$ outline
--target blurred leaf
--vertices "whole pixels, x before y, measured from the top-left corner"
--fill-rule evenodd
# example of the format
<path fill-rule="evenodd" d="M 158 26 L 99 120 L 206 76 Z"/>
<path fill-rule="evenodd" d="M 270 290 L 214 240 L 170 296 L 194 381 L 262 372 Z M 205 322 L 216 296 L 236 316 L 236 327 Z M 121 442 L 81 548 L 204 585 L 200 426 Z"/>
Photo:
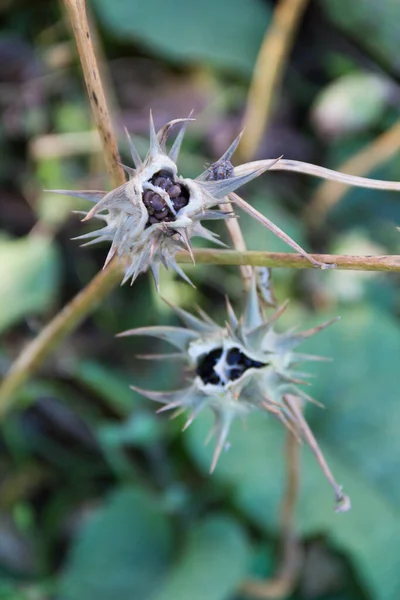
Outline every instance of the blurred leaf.
<path fill-rule="evenodd" d="M 115 0 L 111 3 L 107 0 L 95 0 L 94 4 L 106 28 L 120 39 L 143 44 L 163 57 L 183 63 L 206 62 L 238 72 L 251 73 L 265 30 L 268 24 L 270 11 L 267 4 L 258 0 L 231 0 L 228 4 L 211 0 L 193 3 L 182 0 L 167 2 L 163 0 L 149 0 L 145 2 L 132 2 L 128 0 Z"/>
<path fill-rule="evenodd" d="M 399 597 L 400 583 L 398 572 L 398 541 L 400 534 L 400 522 L 398 478 L 400 447 L 400 409 L 398 401 L 398 362 L 400 354 L 400 333 L 396 323 L 382 314 L 357 308 L 344 314 L 342 321 L 315 338 L 306 350 L 334 357 L 334 363 L 315 365 L 320 374 L 312 394 L 327 404 L 327 411 L 312 410 L 310 420 L 317 438 L 337 479 L 351 497 L 353 506 L 351 513 L 341 515 L 333 513 L 333 494 L 307 446 L 303 449 L 302 492 L 298 513 L 298 530 L 308 536 L 327 532 L 331 539 L 341 550 L 349 553 L 377 600 Z M 284 466 L 284 432 L 277 424 L 259 414 L 253 414 L 247 420 L 246 430 L 236 423 L 229 438 L 232 447 L 221 459 L 214 476 L 233 489 L 233 501 L 258 525 L 276 530 L 279 520 L 279 503 L 283 494 Z M 206 473 L 210 463 L 213 448 L 202 445 L 211 422 L 206 415 L 191 426 L 184 438 L 197 463 Z"/>
<path fill-rule="evenodd" d="M 68 371 L 70 375 L 76 379 L 93 393 L 97 394 L 101 398 L 114 410 L 119 414 L 124 415 L 128 415 L 135 405 L 135 395 L 129 387 L 129 380 L 117 372 L 112 370 L 105 365 L 92 361 L 72 361 L 68 366 Z"/>
<path fill-rule="evenodd" d="M 335 80 L 324 88 L 317 96 L 311 111 L 311 118 L 318 131 L 325 136 L 337 138 L 350 133 L 356 133 L 376 124 L 381 117 L 393 91 L 392 86 L 389 81 L 382 76 L 366 72 L 355 72 L 343 76 Z"/>
<path fill-rule="evenodd" d="M 397 476 L 400 465 L 400 439 L 398 435 L 400 428 L 400 410 L 398 388 L 398 371 L 400 352 L 400 328 L 396 321 L 383 313 L 359 305 L 342 313 L 342 321 L 307 343 L 307 350 L 326 356 L 332 356 L 335 362 L 314 364 L 313 372 L 318 375 L 313 384 L 313 394 L 322 400 L 329 412 L 325 418 L 319 417 L 314 427 L 318 436 L 345 454 L 346 458 L 374 485 L 382 491 L 395 508 L 400 506 L 400 492 Z M 316 416 L 312 408 L 312 419 Z"/>
<path fill-rule="evenodd" d="M 130 445 L 143 448 L 151 446 L 160 440 L 164 430 L 163 423 L 159 420 L 155 414 L 138 408 L 133 413 L 124 423 L 112 424 L 107 424 L 100 427 L 98 433 L 100 439 L 104 446 L 111 448 L 120 447 L 124 445 Z"/>
<path fill-rule="evenodd" d="M 378 3 L 374 0 L 359 0 L 355 2 L 349 2 L 345 0 L 321 0 L 321 4 L 333 23 L 349 34 L 377 57 L 384 60 L 390 67 L 398 68 L 397 54 L 400 42 L 400 31 L 396 24 L 400 21 L 400 3 L 396 0 L 383 0 Z"/>
<path fill-rule="evenodd" d="M 342 229 L 348 229 L 364 225 L 369 228 L 371 238 L 397 253 L 399 249 L 399 235 L 395 227 L 400 221 L 400 208 L 399 193 L 394 191 L 385 191 L 350 187 L 342 201 L 334 207 L 329 216 L 331 222 L 339 223 Z M 400 165 L 399 156 L 395 156 L 385 164 L 368 173 L 368 177 L 392 181 L 399 181 Z M 336 163 L 333 168 L 337 167 Z"/>
<path fill-rule="evenodd" d="M 43 314 L 49 309 L 58 289 L 59 279 L 59 259 L 56 247 L 52 241 L 45 237 L 32 235 L 17 240 L 0 238 L 0 332 L 22 318 L 34 314 Z"/>
<path fill-rule="evenodd" d="M 121 600 L 143 600 L 151 595 L 157 587 L 167 568 L 171 557 L 172 533 L 169 523 L 154 499 L 142 490 L 136 489 L 127 489 L 116 492 L 107 504 L 98 510 L 91 520 L 83 527 L 77 540 L 73 543 L 63 580 L 63 597 L 67 600 L 87 600 L 91 598 L 98 600 L 110 600 L 114 598 Z"/>
<path fill-rule="evenodd" d="M 246 574 L 249 560 L 249 547 L 243 530 L 232 518 L 222 515 L 213 515 L 192 529 L 179 559 L 159 591 L 151 600 L 174 600 L 178 598 L 193 600 L 223 600 L 230 597 Z"/>
<path fill-rule="evenodd" d="M 0 600 L 27 600 L 27 596 L 25 595 L 15 587 L 11 584 L 0 582 Z"/>
<path fill-rule="evenodd" d="M 304 226 L 300 220 L 292 215 L 284 208 L 279 203 L 279 201 L 267 187 L 265 194 L 256 196 L 250 200 L 251 205 L 266 216 L 297 242 L 301 245 L 306 246 L 306 242 L 304 232 Z M 240 219 L 240 225 L 248 244 L 249 249 L 262 251 L 268 249 L 268 251 L 279 252 L 287 252 L 291 251 L 290 247 L 264 226 L 248 215 L 237 209 L 236 210 Z"/>

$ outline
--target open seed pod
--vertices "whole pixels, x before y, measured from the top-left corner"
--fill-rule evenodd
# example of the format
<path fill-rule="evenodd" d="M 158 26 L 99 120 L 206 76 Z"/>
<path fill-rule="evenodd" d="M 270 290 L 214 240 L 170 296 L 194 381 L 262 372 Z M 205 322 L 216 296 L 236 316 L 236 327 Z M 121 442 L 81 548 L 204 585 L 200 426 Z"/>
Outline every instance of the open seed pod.
<path fill-rule="evenodd" d="M 95 202 L 95 206 L 85 215 L 84 221 L 95 217 L 105 222 L 106 226 L 76 238 L 90 240 L 86 245 L 107 241 L 112 242 L 105 265 L 115 256 L 123 260 L 125 268 L 124 282 L 130 279 L 134 281 L 139 273 L 151 268 L 157 285 L 160 264 L 173 269 L 190 283 L 188 278 L 176 262 L 175 255 L 178 250 L 188 250 L 193 257 L 190 239 L 195 236 L 204 238 L 223 246 L 216 235 L 202 225 L 202 220 L 228 219 L 234 217 L 233 213 L 227 213 L 214 208 L 231 192 L 265 171 L 270 165 L 258 165 L 255 170 L 244 165 L 235 168 L 229 179 L 209 181 L 179 177 L 176 163 L 188 118 L 175 120 L 168 123 L 157 133 L 150 115 L 150 148 L 143 162 L 128 134 L 131 153 L 135 168 L 124 167 L 130 177 L 128 182 L 110 192 L 98 191 L 83 191 L 51 190 L 57 193 L 71 195 Z M 183 125 L 170 150 L 166 151 L 166 142 L 172 127 L 177 124 Z M 239 136 L 227 151 L 231 157 L 239 141 Z"/>
<path fill-rule="evenodd" d="M 221 327 L 199 309 L 199 316 L 195 316 L 177 307 L 172 308 L 186 327 L 145 327 L 124 332 L 119 336 L 140 335 L 152 336 L 167 341 L 179 350 L 172 358 L 184 359 L 192 369 L 193 375 L 187 387 L 172 392 L 154 392 L 133 387 L 136 391 L 153 400 L 165 405 L 159 411 L 174 410 L 179 414 L 187 410 L 188 418 L 184 428 L 188 427 L 202 410 L 208 408 L 214 413 L 215 421 L 213 432 L 216 436 L 216 445 L 211 466 L 211 473 L 215 468 L 219 457 L 226 444 L 231 424 L 236 417 L 244 417 L 252 410 L 266 411 L 279 420 L 299 439 L 306 439 L 334 487 L 338 510 L 347 510 L 350 506 L 348 499 L 341 492 L 341 488 L 335 483 L 307 424 L 302 415 L 302 403 L 314 400 L 302 390 L 303 378 L 308 375 L 298 370 L 299 363 L 320 359 L 317 357 L 298 353 L 294 350 L 302 341 L 328 326 L 332 321 L 323 324 L 310 330 L 300 332 L 292 331 L 279 333 L 274 329 L 275 322 L 286 307 L 286 303 L 268 319 L 264 317 L 256 290 L 256 284 L 253 278 L 244 313 L 238 320 L 231 306 L 227 300 L 228 321 Z M 154 355 L 159 360 L 161 355 Z"/>
<path fill-rule="evenodd" d="M 84 221 L 95 217 L 106 223 L 102 228 L 83 235 L 76 239 L 89 240 L 84 246 L 104 241 L 112 243 L 104 266 L 116 255 L 123 263 L 125 272 L 123 283 L 129 279 L 133 282 L 139 274 L 151 268 L 157 287 L 160 264 L 173 269 L 187 281 L 191 283 L 175 260 L 176 251 L 187 250 L 193 256 L 190 238 L 197 236 L 221 245 L 217 235 L 205 228 L 202 220 L 228 219 L 237 216 L 230 210 L 226 212 L 216 207 L 230 202 L 256 219 L 295 250 L 304 256 L 317 268 L 332 268 L 336 266 L 317 261 L 275 224 L 235 193 L 236 189 L 268 170 L 288 170 L 367 188 L 400 190 L 400 183 L 375 180 L 347 175 L 306 163 L 281 158 L 256 161 L 233 167 L 230 160 L 240 141 L 241 133 L 222 156 L 195 179 L 185 178 L 178 175 L 177 160 L 187 121 L 194 120 L 189 118 L 170 121 L 156 133 L 153 121 L 150 114 L 150 147 L 145 159 L 141 159 L 129 135 L 128 139 L 135 168 L 123 166 L 129 175 L 129 181 L 112 191 L 90 191 L 50 190 L 57 193 L 78 197 L 97 203 L 85 216 Z M 168 152 L 166 148 L 166 142 L 173 127 L 181 123 L 181 129 Z"/>

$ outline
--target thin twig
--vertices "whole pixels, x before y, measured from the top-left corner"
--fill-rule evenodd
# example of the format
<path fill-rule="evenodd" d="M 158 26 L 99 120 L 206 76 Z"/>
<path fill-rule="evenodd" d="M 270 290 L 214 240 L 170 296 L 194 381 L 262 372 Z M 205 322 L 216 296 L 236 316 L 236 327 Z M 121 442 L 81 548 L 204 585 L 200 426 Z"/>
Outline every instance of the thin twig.
<path fill-rule="evenodd" d="M 108 267 L 97 275 L 43 330 L 40 335 L 27 346 L 12 366 L 2 383 L 0 390 L 0 418 L 4 415 L 13 402 L 15 393 L 28 378 L 42 363 L 63 338 L 71 332 L 117 284 L 121 277 L 121 270 L 114 260 Z M 120 159 L 117 145 L 107 105 L 89 29 L 84 0 L 64 0 L 74 33 L 95 122 L 100 135 L 106 165 L 113 186 L 117 187 L 125 182 L 125 175 L 119 163 Z"/>
<path fill-rule="evenodd" d="M 385 163 L 393 157 L 399 151 L 400 145 L 400 119 L 389 129 L 338 167 L 338 171 L 342 171 L 354 176 L 364 176 L 380 165 Z M 319 185 L 304 211 L 303 216 L 306 221 L 313 227 L 317 227 L 321 225 L 329 211 L 340 202 L 348 190 L 349 186 L 344 183 L 332 181 L 326 181 Z"/>
<path fill-rule="evenodd" d="M 246 581 L 241 585 L 241 590 L 244 595 L 262 599 L 278 599 L 287 598 L 292 592 L 297 582 L 298 577 L 302 562 L 302 552 L 294 531 L 294 511 L 298 493 L 300 477 L 299 472 L 300 463 L 299 452 L 300 447 L 297 439 L 292 433 L 288 431 L 286 439 L 287 484 L 282 505 L 282 540 L 283 544 L 281 564 L 275 577 L 263 581 L 251 580 Z"/>
<path fill-rule="evenodd" d="M 285 401 L 292 413 L 295 417 L 298 428 L 314 455 L 324 474 L 334 491 L 335 503 L 335 512 L 346 512 L 350 510 L 351 506 L 350 498 L 343 493 L 342 486 L 337 483 L 309 426 L 305 419 L 299 406 L 298 398 L 292 395 L 288 394 L 284 397 Z"/>
<path fill-rule="evenodd" d="M 79 325 L 83 320 L 112 290 L 121 280 L 122 270 L 114 264 L 110 264 L 105 270 L 99 272 L 93 280 L 48 324 L 34 340 L 27 345 L 14 363 L 4 379 L 0 388 L 0 419 L 2 419 L 14 402 L 16 393 L 20 388 L 39 367 L 65 337 Z"/>
<path fill-rule="evenodd" d="M 291 48 L 295 33 L 301 18 L 307 5 L 307 0 L 280 0 L 273 14 L 272 21 L 268 26 L 257 60 L 248 96 L 244 120 L 244 132 L 239 149 L 240 156 L 244 160 L 249 160 L 255 155 L 270 117 L 277 90 L 281 81 L 286 60 Z"/>
<path fill-rule="evenodd" d="M 193 253 L 196 262 L 203 264 L 213 264 L 234 266 L 239 265 L 264 266 L 278 268 L 291 268 L 304 269 L 315 268 L 306 257 L 293 253 L 288 253 L 253 251 L 239 252 L 232 250 L 208 249 L 195 249 Z M 331 265 L 336 265 L 337 269 L 342 270 L 396 272 L 400 272 L 400 255 L 367 256 L 311 254 L 314 260 Z M 179 263 L 191 263 L 190 257 L 184 252 L 179 252 L 176 256 Z"/>
<path fill-rule="evenodd" d="M 244 120 L 244 131 L 239 149 L 240 155 L 245 161 L 251 160 L 257 151 L 271 115 L 274 100 L 281 81 L 287 57 L 290 51 L 296 30 L 307 4 L 307 0 L 280 0 L 274 11 L 272 22 L 268 28 L 263 41 L 253 73 L 253 77 L 248 96 Z M 283 501 L 284 523 L 282 534 L 283 550 L 282 561 L 276 579 L 266 582 L 249 582 L 245 592 L 260 598 L 283 597 L 293 587 L 293 583 L 297 577 L 298 547 L 293 528 L 293 513 L 297 496 L 298 448 L 292 434 L 287 432 L 287 487 Z"/>
<path fill-rule="evenodd" d="M 247 247 L 239 223 L 237 219 L 227 219 L 225 222 L 233 245 L 236 251 L 242 253 L 247 252 Z M 244 288 L 247 292 L 249 288 L 252 275 L 252 268 L 248 265 L 240 265 L 241 276 L 243 280 Z M 228 202 L 219 206 L 219 207 L 223 212 L 232 213 L 234 210 L 231 203 Z"/>
<path fill-rule="evenodd" d="M 87 18 L 85 0 L 63 0 L 69 15 L 77 46 L 90 102 L 95 123 L 101 138 L 106 166 L 113 186 L 117 187 L 126 182 L 124 172 L 120 165 L 120 158 L 118 148 L 111 121 L 92 41 Z"/>

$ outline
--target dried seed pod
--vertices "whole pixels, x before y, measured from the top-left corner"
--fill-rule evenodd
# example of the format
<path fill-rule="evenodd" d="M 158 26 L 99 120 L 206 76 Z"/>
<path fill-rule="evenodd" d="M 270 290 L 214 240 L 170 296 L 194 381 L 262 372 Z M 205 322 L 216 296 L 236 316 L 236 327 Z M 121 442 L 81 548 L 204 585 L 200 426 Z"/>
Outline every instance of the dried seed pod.
<path fill-rule="evenodd" d="M 130 177 L 129 181 L 111 192 L 55 190 L 51 192 L 79 197 L 97 203 L 86 215 L 85 220 L 95 217 L 106 223 L 103 228 L 86 234 L 77 238 L 90 240 L 86 245 L 107 241 L 112 244 L 104 265 L 114 256 L 123 259 L 125 267 L 124 282 L 130 279 L 134 281 L 138 274 L 151 268 L 157 285 L 160 263 L 173 269 L 190 283 L 188 278 L 176 262 L 175 255 L 178 250 L 186 249 L 192 254 L 190 239 L 197 236 L 222 245 L 217 236 L 202 225 L 201 220 L 228 219 L 236 215 L 213 208 L 226 198 L 260 222 L 294 249 L 308 259 L 315 267 L 332 268 L 336 265 L 319 263 L 276 225 L 235 193 L 236 189 L 268 170 L 288 170 L 333 180 L 351 185 L 379 189 L 400 190 L 400 183 L 380 181 L 347 175 L 309 164 L 280 158 L 256 161 L 234 167 L 230 161 L 240 141 L 241 133 L 222 156 L 195 179 L 185 179 L 178 175 L 176 163 L 184 134 L 186 122 L 193 119 L 177 119 L 168 123 L 156 133 L 150 116 L 150 148 L 143 162 L 128 134 L 128 138 L 135 169 L 124 166 Z M 183 124 L 168 154 L 166 150 L 166 142 L 173 126 Z M 163 210 L 159 218 L 153 215 Z M 164 212 L 165 204 L 169 210 Z"/>
<path fill-rule="evenodd" d="M 253 278 L 242 319 L 237 318 L 228 300 L 227 305 L 228 320 L 225 326 L 221 327 L 199 309 L 200 316 L 195 316 L 177 307 L 171 306 L 186 327 L 145 327 L 124 332 L 119 336 L 140 335 L 152 336 L 167 341 L 180 351 L 173 358 L 185 359 L 194 372 L 187 388 L 169 392 L 156 392 L 132 388 L 149 398 L 165 405 L 159 410 L 188 410 L 189 416 L 184 428 L 190 425 L 201 410 L 208 408 L 215 414 L 215 430 L 217 440 L 211 467 L 213 472 L 223 448 L 225 447 L 231 424 L 236 417 L 243 417 L 252 410 L 266 411 L 279 420 L 299 438 L 304 437 L 320 462 L 320 451 L 296 404 L 308 401 L 316 402 L 300 388 L 308 374 L 297 371 L 299 363 L 319 359 L 319 357 L 297 353 L 293 349 L 303 341 L 334 322 L 328 322 L 307 331 L 277 333 L 274 327 L 276 321 L 286 308 L 287 304 L 276 310 L 268 320 L 264 316 L 256 290 L 256 282 Z M 331 475 L 325 462 L 323 469 L 334 488 L 338 511 L 347 510 L 351 505 Z M 160 354 L 153 357 L 160 360 Z"/>
<path fill-rule="evenodd" d="M 105 264 L 115 256 L 123 259 L 126 266 L 123 282 L 130 280 L 134 281 L 138 274 L 151 268 L 157 285 L 160 263 L 173 269 L 191 284 L 189 279 L 175 261 L 175 255 L 178 250 L 186 249 L 192 254 L 190 239 L 195 236 L 202 237 L 223 246 L 216 235 L 202 225 L 201 220 L 229 218 L 233 216 L 213 208 L 229 193 L 265 171 L 264 167 L 242 173 L 240 169 L 228 182 L 209 182 L 183 178 L 178 175 L 176 163 L 186 124 L 190 119 L 178 119 L 167 123 L 157 134 L 150 115 L 150 148 L 143 162 L 128 135 L 132 158 L 136 168 L 125 167 L 130 177 L 129 181 L 111 192 L 54 190 L 54 192 L 80 197 L 96 203 L 83 220 L 88 220 L 95 216 L 107 224 L 101 229 L 86 234 L 76 239 L 90 239 L 86 245 L 104 241 L 112 242 Z M 184 124 L 168 154 L 165 145 L 171 129 L 175 124 Z"/>

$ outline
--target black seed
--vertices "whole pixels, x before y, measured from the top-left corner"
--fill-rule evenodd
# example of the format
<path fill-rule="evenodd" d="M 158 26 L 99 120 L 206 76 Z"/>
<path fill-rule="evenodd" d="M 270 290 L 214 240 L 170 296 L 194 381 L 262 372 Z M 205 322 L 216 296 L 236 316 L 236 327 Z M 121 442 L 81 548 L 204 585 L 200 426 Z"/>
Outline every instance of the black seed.
<path fill-rule="evenodd" d="M 178 197 L 173 199 L 173 205 L 176 211 L 177 210 L 178 211 L 179 210 L 188 204 L 188 200 L 182 196 L 178 196 Z"/>
<path fill-rule="evenodd" d="M 270 363 L 263 363 L 258 361 L 254 361 L 253 359 L 251 366 L 251 367 L 256 368 L 260 368 L 268 365 Z"/>
<path fill-rule="evenodd" d="M 156 212 L 159 211 L 160 211 L 167 207 L 166 206 L 164 201 L 159 195 L 155 194 L 154 195 L 151 204 L 153 205 L 152 206 Z"/>
<path fill-rule="evenodd" d="M 158 223 L 160 221 L 154 216 L 150 216 L 148 220 L 148 222 L 150 225 Z"/>
<path fill-rule="evenodd" d="M 154 213 L 155 217 L 156 217 L 160 220 L 164 220 L 168 215 L 169 212 L 167 207 L 164 207 L 163 209 Z"/>
<path fill-rule="evenodd" d="M 172 172 L 168 171 L 170 170 L 162 169 L 153 175 L 152 179 L 154 180 L 159 177 L 165 178 L 168 179 L 172 179 L 173 177 Z"/>
<path fill-rule="evenodd" d="M 201 378 L 204 384 L 205 383 L 219 384 L 220 380 L 219 376 L 214 372 L 214 367 L 222 354 L 222 348 L 218 348 L 205 355 L 201 358 L 197 367 L 196 372 Z"/>
<path fill-rule="evenodd" d="M 146 206 L 150 205 L 151 202 L 154 195 L 154 193 L 152 190 L 148 190 L 144 192 L 142 198 L 143 202 L 145 205 Z"/>
<path fill-rule="evenodd" d="M 226 361 L 228 365 L 234 365 L 238 363 L 243 355 L 242 354 L 238 348 L 232 348 L 228 353 L 226 359 Z"/>
<path fill-rule="evenodd" d="M 241 376 L 244 372 L 244 370 L 239 368 L 234 368 L 230 370 L 229 375 L 229 380 L 233 381 L 241 377 Z"/>
<path fill-rule="evenodd" d="M 154 185 L 164 190 L 171 185 L 171 180 L 167 179 L 163 177 L 157 177 L 154 182 Z"/>
<path fill-rule="evenodd" d="M 181 188 L 181 195 L 187 199 L 187 201 L 189 201 L 190 195 L 189 189 L 184 185 L 183 184 L 179 184 Z"/>
<path fill-rule="evenodd" d="M 208 383 L 216 385 L 220 383 L 220 377 L 215 373 L 213 373 L 208 379 Z"/>
<path fill-rule="evenodd" d="M 212 359 L 215 360 L 216 363 L 221 356 L 222 354 L 222 348 L 217 348 L 209 353 L 207 356 L 207 357 Z"/>
<path fill-rule="evenodd" d="M 241 354 L 241 361 L 243 365 L 247 368 L 251 368 L 253 365 L 253 360 L 247 356 L 243 354 Z"/>
<path fill-rule="evenodd" d="M 168 186 L 167 191 L 168 193 L 171 198 L 177 198 L 181 193 L 181 186 L 176 184 L 175 184 Z"/>

